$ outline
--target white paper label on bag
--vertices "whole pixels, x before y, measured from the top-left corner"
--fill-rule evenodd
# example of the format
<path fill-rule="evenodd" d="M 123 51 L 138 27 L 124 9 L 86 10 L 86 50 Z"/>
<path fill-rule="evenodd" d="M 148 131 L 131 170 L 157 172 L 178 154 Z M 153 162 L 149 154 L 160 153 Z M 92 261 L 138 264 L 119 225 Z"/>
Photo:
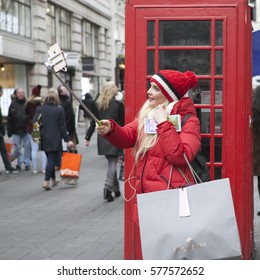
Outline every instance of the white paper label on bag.
<path fill-rule="evenodd" d="M 180 188 L 179 191 L 179 216 L 182 217 L 187 217 L 191 215 L 190 210 L 189 202 L 188 198 L 187 189 L 185 188 Z"/>

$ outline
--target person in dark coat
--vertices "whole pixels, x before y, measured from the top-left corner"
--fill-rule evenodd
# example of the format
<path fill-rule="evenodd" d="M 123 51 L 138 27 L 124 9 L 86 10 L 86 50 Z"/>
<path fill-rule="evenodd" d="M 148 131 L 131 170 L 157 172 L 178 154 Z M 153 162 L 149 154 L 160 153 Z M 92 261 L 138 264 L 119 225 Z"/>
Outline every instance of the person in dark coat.
<path fill-rule="evenodd" d="M 97 114 L 97 106 L 95 101 L 89 93 L 86 93 L 83 100 L 82 101 L 85 106 L 96 116 Z M 80 104 L 80 109 L 83 110 L 84 114 L 85 124 L 85 128 L 86 132 L 87 132 L 90 126 L 92 118 L 91 120 L 91 118 L 87 111 L 86 112 Z"/>
<path fill-rule="evenodd" d="M 58 93 L 60 104 L 63 107 L 65 115 L 66 126 L 70 141 L 71 141 L 75 144 L 74 145 L 71 149 L 76 150 L 76 146 L 79 142 L 78 141 L 78 137 L 76 132 L 75 115 L 71 100 L 69 93 L 69 92 L 65 86 L 61 85 L 58 88 Z"/>
<path fill-rule="evenodd" d="M 117 148 L 111 144 L 106 139 L 99 135 L 98 136 L 98 155 L 103 155 L 107 158 L 108 164 L 107 173 L 104 186 L 104 199 L 110 202 L 114 200 L 112 193 L 114 193 L 115 197 L 121 196 L 119 183 L 116 169 L 119 157 L 123 155 L 123 149 Z M 103 119 L 113 119 L 118 125 L 123 126 L 124 124 L 124 118 L 125 114 L 124 109 L 124 104 L 114 98 L 118 92 L 117 86 L 112 82 L 107 82 L 102 88 L 99 96 L 97 100 L 98 116 L 96 117 Z M 91 125 L 85 136 L 85 142 L 86 146 L 88 146 L 92 135 L 95 128 L 95 123 L 96 122 L 92 121 Z"/>
<path fill-rule="evenodd" d="M 259 86 L 254 90 L 253 95 L 253 102 L 252 106 L 253 120 L 253 176 L 257 176 L 259 197 L 260 195 L 260 86 Z M 260 210 L 256 215 L 260 216 Z"/>
<path fill-rule="evenodd" d="M 15 168 L 12 167 L 10 162 L 8 158 L 7 148 L 6 147 L 4 139 L 5 133 L 5 128 L 3 123 L 3 119 L 1 109 L 1 105 L 0 107 L 0 151 L 3 162 L 5 167 L 6 173 L 18 173 L 19 171 Z M 1 97 L 3 93 L 3 89 L 1 85 L 0 86 L 0 97 Z"/>
<path fill-rule="evenodd" d="M 31 152 L 30 137 L 28 131 L 28 116 L 25 109 L 25 105 L 26 101 L 24 89 L 22 88 L 18 88 L 13 99 L 9 108 L 7 120 L 7 134 L 9 138 L 12 137 L 17 149 L 18 163 L 16 169 L 21 170 L 22 163 L 26 164 L 25 165 L 25 170 L 30 170 L 30 156 Z M 25 149 L 22 153 L 22 146 Z"/>
<path fill-rule="evenodd" d="M 47 158 L 47 162 L 45 174 L 45 179 L 43 183 L 43 187 L 47 190 L 51 190 L 58 182 L 55 175 L 55 169 L 56 163 L 60 161 L 60 155 L 62 151 L 62 139 L 67 142 L 69 147 L 73 146 L 73 142 L 69 140 L 69 136 L 67 132 L 65 120 L 65 116 L 63 108 L 59 104 L 59 100 L 56 89 L 50 88 L 42 106 L 37 107 L 35 114 L 33 118 L 33 123 L 35 123 L 38 119 L 39 114 L 41 114 L 42 123 L 41 136 L 41 150 L 45 151 Z M 50 184 L 50 179 L 52 179 L 52 184 Z"/>

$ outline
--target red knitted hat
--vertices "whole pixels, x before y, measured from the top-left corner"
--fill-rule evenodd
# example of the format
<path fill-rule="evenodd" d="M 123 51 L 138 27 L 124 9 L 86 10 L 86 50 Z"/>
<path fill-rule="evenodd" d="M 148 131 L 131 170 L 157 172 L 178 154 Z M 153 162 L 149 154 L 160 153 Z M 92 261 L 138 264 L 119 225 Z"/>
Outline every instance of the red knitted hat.
<path fill-rule="evenodd" d="M 38 85 L 34 87 L 33 87 L 32 91 L 32 95 L 36 96 L 40 96 L 41 86 L 42 85 Z"/>
<path fill-rule="evenodd" d="M 197 86 L 198 81 L 196 76 L 194 72 L 188 71 L 184 73 L 174 70 L 162 70 L 158 72 L 160 73 L 155 74 L 151 77 L 150 82 L 152 82 L 156 83 L 162 92 L 165 96 L 170 102 L 180 100 L 187 92 L 190 89 Z"/>

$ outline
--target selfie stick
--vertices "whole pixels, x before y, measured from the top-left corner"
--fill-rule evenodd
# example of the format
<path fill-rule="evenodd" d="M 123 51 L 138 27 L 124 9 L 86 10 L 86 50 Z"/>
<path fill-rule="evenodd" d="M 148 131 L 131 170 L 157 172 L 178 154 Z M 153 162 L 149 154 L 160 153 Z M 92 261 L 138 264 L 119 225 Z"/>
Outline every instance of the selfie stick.
<path fill-rule="evenodd" d="M 55 54 L 54 55 L 49 57 L 48 62 L 45 63 L 46 67 L 47 65 L 48 70 L 52 71 L 52 72 L 56 77 L 64 86 L 73 96 L 79 103 L 82 107 L 90 116 L 99 126 L 102 126 L 101 122 L 97 119 L 95 115 L 89 110 L 78 96 L 67 86 L 65 82 L 63 82 L 61 78 L 55 73 L 61 70 L 65 72 L 67 71 L 66 64 L 65 56 L 63 52 L 60 49 L 60 52 L 55 52 Z M 62 65 L 62 68 L 58 66 L 60 65 L 58 64 Z M 58 44 L 54 45 L 57 46 L 57 45 Z"/>

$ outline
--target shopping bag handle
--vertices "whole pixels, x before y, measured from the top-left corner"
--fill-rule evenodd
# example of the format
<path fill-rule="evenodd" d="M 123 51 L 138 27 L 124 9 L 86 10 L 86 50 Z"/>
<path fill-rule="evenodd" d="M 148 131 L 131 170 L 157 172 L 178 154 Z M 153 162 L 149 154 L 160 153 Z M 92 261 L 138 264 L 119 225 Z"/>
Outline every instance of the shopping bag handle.
<path fill-rule="evenodd" d="M 191 172 L 193 177 L 196 184 L 203 183 L 203 182 L 193 168 L 190 163 L 185 153 L 183 153 L 184 158 Z M 188 184 L 187 177 L 182 170 L 179 169 L 180 172 L 185 179 Z"/>
<path fill-rule="evenodd" d="M 77 149 L 75 148 L 68 147 L 68 148 L 67 152 L 72 153 L 76 153 Z M 73 146 L 74 146 L 74 145 L 73 144 Z"/>

